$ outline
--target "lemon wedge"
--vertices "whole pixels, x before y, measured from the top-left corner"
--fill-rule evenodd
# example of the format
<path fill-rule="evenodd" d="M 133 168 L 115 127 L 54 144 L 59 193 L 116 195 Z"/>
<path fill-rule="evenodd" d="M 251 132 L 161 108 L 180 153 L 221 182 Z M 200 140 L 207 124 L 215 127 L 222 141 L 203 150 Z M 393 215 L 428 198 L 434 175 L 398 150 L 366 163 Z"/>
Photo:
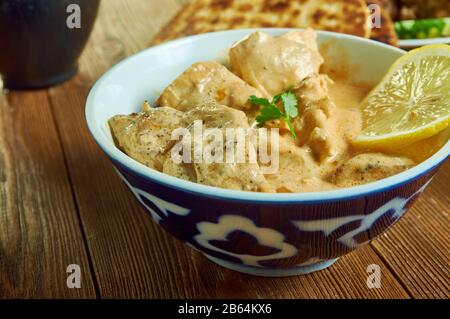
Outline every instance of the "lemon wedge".
<path fill-rule="evenodd" d="M 379 84 L 373 89 L 361 104 L 362 118 L 362 132 L 352 140 L 356 146 L 373 149 L 386 150 L 406 146 L 434 135 L 448 127 L 450 123 L 450 46 L 442 44 L 427 46 L 413 50 L 401 57 L 393 64 Z"/>

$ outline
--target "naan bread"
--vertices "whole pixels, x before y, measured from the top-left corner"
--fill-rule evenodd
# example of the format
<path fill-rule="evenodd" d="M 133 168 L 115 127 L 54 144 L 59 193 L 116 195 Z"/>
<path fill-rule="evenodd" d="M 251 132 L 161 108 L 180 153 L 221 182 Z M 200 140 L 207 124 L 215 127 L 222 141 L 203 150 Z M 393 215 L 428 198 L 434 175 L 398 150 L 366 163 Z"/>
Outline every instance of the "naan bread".
<path fill-rule="evenodd" d="M 152 45 L 173 39 L 195 34 L 231 29 L 277 27 L 305 28 L 309 27 L 319 30 L 326 30 L 350 34 L 368 38 L 371 36 L 371 30 L 367 20 L 369 16 L 367 5 L 380 0 L 371 1 L 357 0 L 191 0 L 178 14 L 152 41 Z M 382 27 L 373 31 L 373 39 L 396 45 L 397 41 L 392 22 L 385 8 L 381 5 Z"/>

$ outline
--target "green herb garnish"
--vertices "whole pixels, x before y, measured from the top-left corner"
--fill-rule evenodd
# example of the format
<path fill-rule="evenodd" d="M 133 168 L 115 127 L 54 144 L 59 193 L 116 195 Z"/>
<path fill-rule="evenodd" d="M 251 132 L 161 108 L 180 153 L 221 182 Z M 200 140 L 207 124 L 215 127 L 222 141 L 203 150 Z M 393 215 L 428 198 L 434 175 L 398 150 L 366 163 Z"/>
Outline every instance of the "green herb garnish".
<path fill-rule="evenodd" d="M 252 104 L 262 106 L 259 114 L 256 118 L 258 128 L 259 127 L 263 127 L 265 122 L 272 120 L 282 119 L 287 125 L 295 141 L 297 141 L 297 136 L 294 129 L 292 124 L 291 119 L 298 116 L 297 99 L 295 95 L 289 89 L 281 94 L 277 95 L 273 97 L 272 102 L 265 98 L 259 98 L 253 95 L 249 97 L 248 102 Z M 281 100 L 285 112 L 283 112 L 278 108 L 277 103 Z"/>

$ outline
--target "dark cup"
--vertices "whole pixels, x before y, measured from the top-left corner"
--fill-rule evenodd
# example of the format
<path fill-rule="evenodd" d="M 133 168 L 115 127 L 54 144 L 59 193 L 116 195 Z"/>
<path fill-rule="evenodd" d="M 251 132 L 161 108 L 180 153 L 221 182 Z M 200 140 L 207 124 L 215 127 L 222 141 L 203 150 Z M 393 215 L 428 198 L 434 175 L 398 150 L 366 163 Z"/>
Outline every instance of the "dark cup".
<path fill-rule="evenodd" d="M 0 71 L 5 87 L 11 89 L 31 89 L 51 86 L 66 80 L 75 74 L 77 69 L 77 61 L 83 50 L 91 32 L 97 13 L 100 0 L 0 0 Z"/>

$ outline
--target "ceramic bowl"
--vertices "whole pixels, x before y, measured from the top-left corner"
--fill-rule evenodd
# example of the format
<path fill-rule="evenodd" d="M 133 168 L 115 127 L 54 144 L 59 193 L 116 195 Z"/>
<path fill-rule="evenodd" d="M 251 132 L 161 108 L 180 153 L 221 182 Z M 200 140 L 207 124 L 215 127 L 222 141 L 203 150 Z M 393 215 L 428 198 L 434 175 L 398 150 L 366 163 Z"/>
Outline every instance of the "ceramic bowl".
<path fill-rule="evenodd" d="M 124 154 L 114 145 L 106 121 L 115 114 L 126 114 L 138 111 L 144 100 L 154 101 L 166 86 L 194 62 L 209 60 L 224 60 L 231 44 L 256 30 L 235 30 L 207 34 L 185 38 L 147 49 L 122 61 L 101 77 L 92 89 L 87 99 L 86 116 L 90 132 L 105 154 L 110 158 L 120 177 L 154 221 L 187 245 L 201 252 L 212 261 L 227 268 L 246 273 L 264 276 L 284 276 L 302 274 L 323 269 L 331 265 L 340 257 L 371 241 L 399 220 L 429 183 L 439 167 L 450 154 L 450 142 L 427 160 L 414 167 L 395 176 L 360 186 L 337 190 L 309 193 L 272 194 L 228 190 L 189 182 L 159 172 L 143 165 Z M 384 44 L 357 37 L 329 32 L 318 32 L 318 42 L 327 60 L 338 66 L 352 65 L 351 79 L 356 82 L 377 83 L 394 61 L 402 55 L 404 51 Z M 284 33 L 290 29 L 260 29 L 273 35 Z"/>
<path fill-rule="evenodd" d="M 17 90 L 37 89 L 52 86 L 69 79 L 76 73 L 78 60 L 89 38 L 95 22 L 100 0 L 1 0 L 0 5 L 0 73 L 5 88 Z"/>

